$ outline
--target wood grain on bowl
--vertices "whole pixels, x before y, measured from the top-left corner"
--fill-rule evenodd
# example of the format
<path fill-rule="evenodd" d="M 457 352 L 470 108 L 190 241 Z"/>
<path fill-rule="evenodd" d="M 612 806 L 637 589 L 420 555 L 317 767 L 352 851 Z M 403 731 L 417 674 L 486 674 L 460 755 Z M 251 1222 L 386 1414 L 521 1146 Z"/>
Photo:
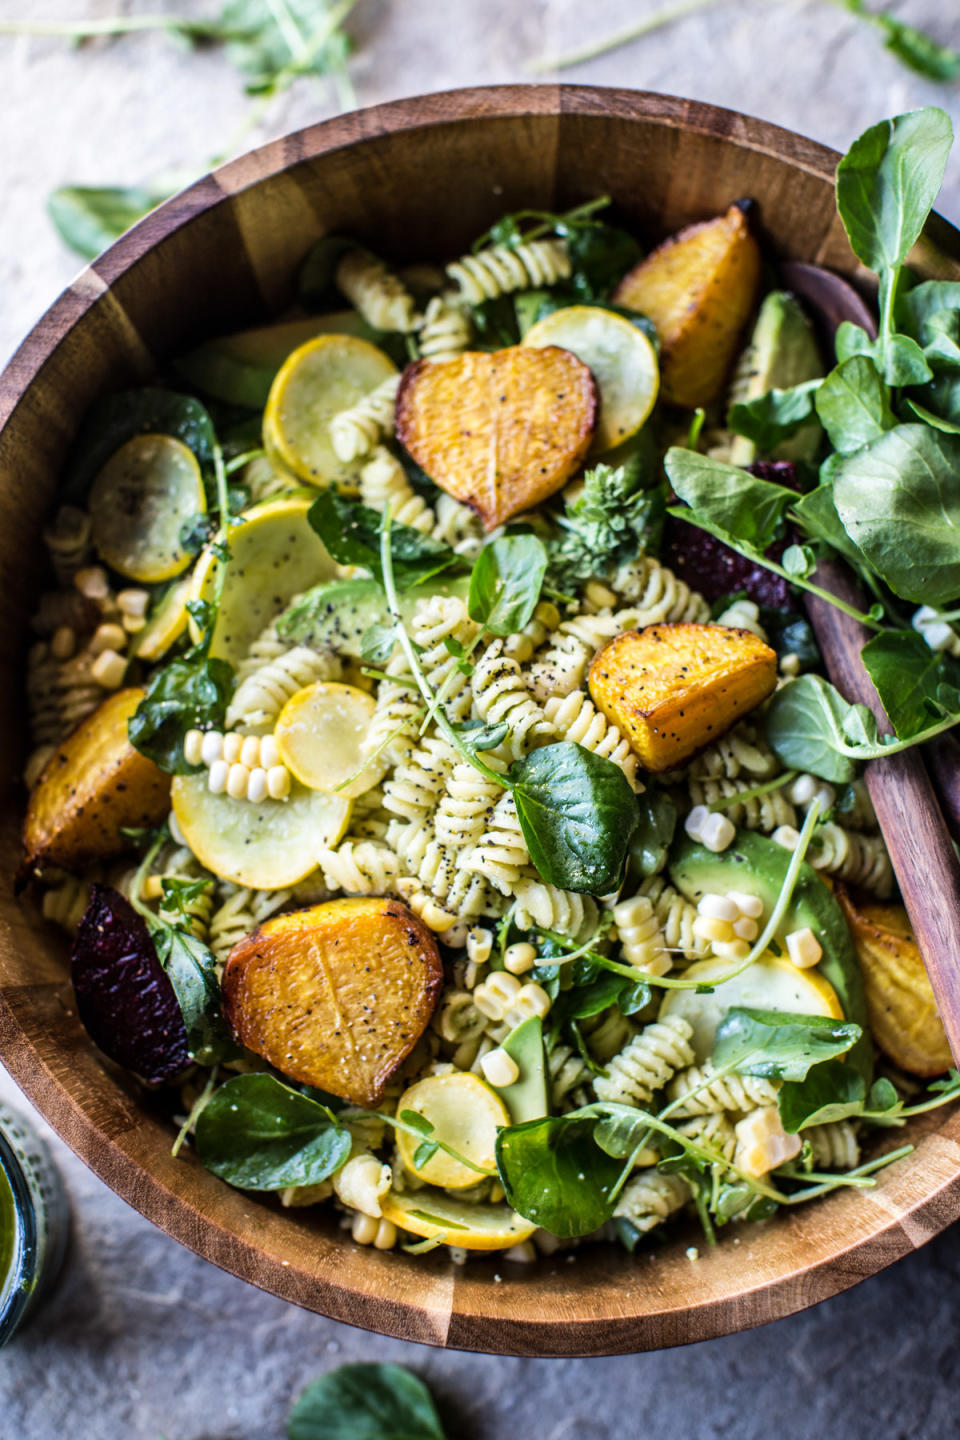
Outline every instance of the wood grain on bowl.
<path fill-rule="evenodd" d="M 826 266 L 862 282 L 834 208 L 832 153 L 799 137 L 740 115 L 668 97 L 613 90 L 545 85 L 480 89 L 399 102 L 318 125 L 241 158 L 164 205 L 91 266 L 36 326 L 0 380 L 0 476 L 4 521 L 0 537 L 0 598 L 6 623 L 0 637 L 0 872 L 0 1058 L 64 1139 L 113 1189 L 174 1237 L 211 1261 L 284 1298 L 355 1325 L 427 1343 L 508 1353 L 569 1355 L 627 1352 L 693 1341 L 763 1323 L 843 1290 L 924 1242 L 960 1215 L 960 1115 L 939 1110 L 876 1142 L 880 1148 L 913 1140 L 916 1153 L 881 1173 L 875 1191 L 843 1192 L 759 1226 L 744 1225 L 694 1264 L 685 1255 L 688 1237 L 634 1258 L 610 1247 L 587 1247 L 525 1267 L 495 1257 L 458 1269 L 439 1256 L 372 1252 L 353 1245 L 331 1216 L 291 1210 L 229 1188 L 203 1169 L 191 1153 L 171 1159 L 171 1128 L 103 1066 L 72 1012 L 64 944 L 12 896 L 24 799 L 15 779 L 25 751 L 21 698 L 30 609 L 39 587 L 40 529 L 53 501 L 59 467 L 86 408 L 100 392 L 145 378 L 154 366 L 210 336 L 265 319 L 291 300 L 297 264 L 315 240 L 328 231 L 346 231 L 398 260 L 455 255 L 505 210 L 527 206 L 560 208 L 609 192 L 626 219 L 651 241 L 753 196 L 761 235 L 775 256 Z M 894 855 L 908 853 L 914 872 L 899 872 L 915 920 L 953 902 L 957 883 L 918 761 L 909 789 L 877 765 L 870 783 Z M 923 272 L 960 278 L 960 236 L 938 220 L 919 259 Z M 913 835 L 909 852 L 897 847 L 903 831 Z"/>

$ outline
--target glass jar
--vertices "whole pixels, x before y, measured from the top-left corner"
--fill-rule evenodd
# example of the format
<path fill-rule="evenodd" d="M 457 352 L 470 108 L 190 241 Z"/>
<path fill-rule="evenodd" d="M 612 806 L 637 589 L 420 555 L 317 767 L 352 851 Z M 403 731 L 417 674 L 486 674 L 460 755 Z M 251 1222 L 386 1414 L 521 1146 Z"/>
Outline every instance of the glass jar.
<path fill-rule="evenodd" d="M 0 1347 L 7 1343 L 33 1312 L 56 1278 L 63 1261 L 68 1229 L 68 1206 L 62 1183 L 47 1149 L 26 1118 L 0 1100 Z"/>

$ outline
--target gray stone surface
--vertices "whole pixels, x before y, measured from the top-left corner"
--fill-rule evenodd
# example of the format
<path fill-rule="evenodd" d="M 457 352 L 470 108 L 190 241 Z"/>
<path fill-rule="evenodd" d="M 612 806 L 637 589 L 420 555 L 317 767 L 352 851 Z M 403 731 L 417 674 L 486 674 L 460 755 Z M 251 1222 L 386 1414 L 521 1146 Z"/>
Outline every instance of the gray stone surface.
<path fill-rule="evenodd" d="M 372 1337 L 297 1310 L 235 1280 L 179 1248 L 107 1191 L 58 1141 L 53 1141 L 74 1205 L 75 1237 L 60 1292 L 0 1361 L 0 1440 L 280 1440 L 288 1400 L 315 1373 L 349 1360 L 392 1359 L 411 1365 L 433 1385 L 455 1440 L 537 1435 L 546 1440 L 605 1440 L 619 1434 L 683 1434 L 686 1440 L 885 1436 L 885 1440 L 947 1440 L 958 1433 L 956 1338 L 960 1324 L 960 1232 L 952 1231 L 902 1264 L 823 1306 L 760 1331 L 658 1355 L 579 1362 L 505 1360 L 438 1352 Z M 247 111 L 239 84 L 216 53 L 186 55 L 158 36 L 73 51 L 54 40 L 0 39 L 0 356 L 6 355 L 77 267 L 47 225 L 43 197 L 59 182 L 131 183 L 171 169 L 188 170 L 225 145 Z M 960 124 L 960 90 L 931 85 L 903 71 L 851 17 L 814 0 L 730 0 L 633 46 L 575 69 L 567 79 L 684 93 L 764 116 L 842 148 L 874 119 L 925 103 L 941 103 Z M 353 69 L 361 104 L 454 85 L 521 79 L 527 59 L 583 43 L 658 7 L 651 0 L 359 0 L 354 25 L 361 47 Z M 305 85 L 281 101 L 252 140 L 331 114 L 331 98 Z M 0 0 L 0 19 L 111 13 L 121 0 Z M 958 0 L 893 0 L 894 11 L 960 46 Z M 960 219 L 960 156 L 952 164 L 942 209 Z M 202 13 L 204 5 L 167 0 L 166 8 Z M 14 1086 L 0 1073 L 0 1097 L 14 1099 Z M 144 0 L 140 9 L 163 10 L 165 0 Z"/>

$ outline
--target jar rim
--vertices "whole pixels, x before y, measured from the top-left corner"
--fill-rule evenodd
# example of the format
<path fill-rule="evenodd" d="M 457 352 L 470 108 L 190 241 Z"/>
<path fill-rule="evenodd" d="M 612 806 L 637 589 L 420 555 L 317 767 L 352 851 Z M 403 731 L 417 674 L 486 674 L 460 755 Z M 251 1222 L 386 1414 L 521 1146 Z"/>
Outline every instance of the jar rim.
<path fill-rule="evenodd" d="M 0 1276 L 0 1347 L 18 1327 L 29 1303 L 37 1280 L 38 1238 L 35 1207 L 26 1175 L 7 1137 L 0 1130 L 0 1167 L 12 1193 L 14 1226 L 14 1247 L 12 1261 L 8 1277 Z"/>

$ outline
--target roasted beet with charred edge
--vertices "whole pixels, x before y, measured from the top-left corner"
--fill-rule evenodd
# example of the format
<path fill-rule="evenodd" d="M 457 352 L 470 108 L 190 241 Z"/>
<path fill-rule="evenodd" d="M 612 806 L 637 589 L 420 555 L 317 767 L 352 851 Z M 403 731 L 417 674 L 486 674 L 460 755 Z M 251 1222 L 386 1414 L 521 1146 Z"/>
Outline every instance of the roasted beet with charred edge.
<path fill-rule="evenodd" d="M 72 950 L 72 977 L 79 1017 L 91 1038 L 105 1055 L 149 1083 L 158 1084 L 174 1080 L 191 1062 L 186 1029 L 172 984 L 161 965 L 143 919 L 119 892 L 95 883 Z"/>

